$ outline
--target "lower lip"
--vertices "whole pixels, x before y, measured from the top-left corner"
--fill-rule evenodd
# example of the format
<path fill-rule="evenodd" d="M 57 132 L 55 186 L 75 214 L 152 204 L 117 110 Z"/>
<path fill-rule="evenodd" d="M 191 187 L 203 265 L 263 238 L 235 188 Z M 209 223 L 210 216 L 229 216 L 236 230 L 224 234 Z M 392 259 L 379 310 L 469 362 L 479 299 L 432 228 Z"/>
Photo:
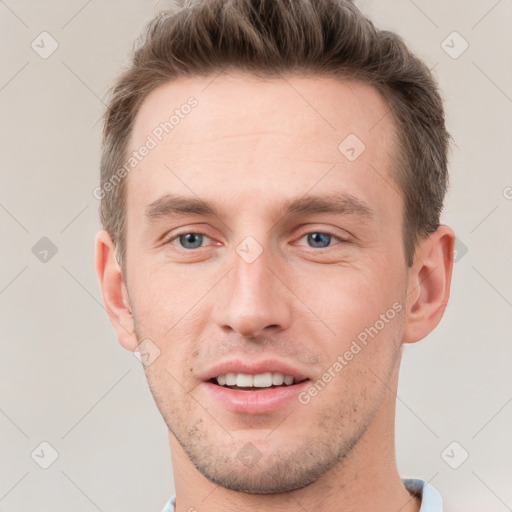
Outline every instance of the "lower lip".
<path fill-rule="evenodd" d="M 235 413 L 252 414 L 261 414 L 273 412 L 281 408 L 287 403 L 294 399 L 298 400 L 298 394 L 310 384 L 309 379 L 300 383 L 289 386 L 278 387 L 256 391 L 241 391 L 235 390 L 214 384 L 210 382 L 204 382 L 206 390 L 226 409 Z"/>

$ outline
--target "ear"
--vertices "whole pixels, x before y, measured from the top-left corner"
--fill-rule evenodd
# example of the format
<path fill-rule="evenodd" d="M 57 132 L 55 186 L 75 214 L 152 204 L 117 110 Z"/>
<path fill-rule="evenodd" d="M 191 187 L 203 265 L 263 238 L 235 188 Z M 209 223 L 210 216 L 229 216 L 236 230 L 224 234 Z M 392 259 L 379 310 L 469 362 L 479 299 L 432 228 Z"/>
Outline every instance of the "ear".
<path fill-rule="evenodd" d="M 408 290 L 407 294 L 405 327 L 403 339 L 403 343 L 413 343 L 426 337 L 439 323 L 445 311 L 449 296 L 453 264 L 455 234 L 450 227 L 442 225 L 428 237 L 422 240 L 418 245 L 413 265 L 409 271 Z"/>
<path fill-rule="evenodd" d="M 95 261 L 96 270 L 105 306 L 111 322 L 117 335 L 120 344 L 128 350 L 133 351 L 137 348 L 138 344 L 135 333 L 133 316 L 132 315 L 127 291 L 119 264 L 116 258 L 115 250 L 115 246 L 110 236 L 107 231 L 103 230 L 96 234 L 95 243 L 96 254 Z"/>

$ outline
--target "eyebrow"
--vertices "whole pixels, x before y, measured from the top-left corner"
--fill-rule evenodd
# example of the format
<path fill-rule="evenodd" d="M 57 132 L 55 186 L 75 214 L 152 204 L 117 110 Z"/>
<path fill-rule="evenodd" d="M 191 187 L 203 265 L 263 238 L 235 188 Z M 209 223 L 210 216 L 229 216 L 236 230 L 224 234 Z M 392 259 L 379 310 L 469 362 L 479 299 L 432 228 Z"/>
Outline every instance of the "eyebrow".
<path fill-rule="evenodd" d="M 332 193 L 319 196 L 310 195 L 288 199 L 283 203 L 284 216 L 294 215 L 302 215 L 322 213 L 329 213 L 343 215 L 355 215 L 369 219 L 374 218 L 374 212 L 366 202 L 348 193 Z M 160 218 L 183 215 L 212 216 L 221 216 L 216 207 L 210 202 L 198 198 L 171 194 L 166 194 L 147 205 L 145 212 L 146 219 L 150 223 Z"/>

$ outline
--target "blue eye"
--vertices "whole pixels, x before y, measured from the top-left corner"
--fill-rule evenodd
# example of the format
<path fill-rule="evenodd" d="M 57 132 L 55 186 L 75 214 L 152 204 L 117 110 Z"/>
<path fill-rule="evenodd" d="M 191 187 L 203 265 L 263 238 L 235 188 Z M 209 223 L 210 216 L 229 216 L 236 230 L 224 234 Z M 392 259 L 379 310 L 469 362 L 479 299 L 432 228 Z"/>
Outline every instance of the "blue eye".
<path fill-rule="evenodd" d="M 203 246 L 204 238 L 209 239 L 209 237 L 203 233 L 191 232 L 180 234 L 168 240 L 169 244 L 175 245 L 174 241 L 179 240 L 179 247 L 188 250 L 198 249 Z M 307 241 L 310 247 L 320 249 L 326 248 L 333 245 L 330 241 L 334 240 L 340 242 L 346 241 L 338 237 L 329 233 L 316 231 L 314 232 L 305 233 L 300 239 L 307 237 Z"/>
<path fill-rule="evenodd" d="M 302 237 L 303 239 L 306 235 L 308 243 L 311 243 L 313 248 L 325 248 L 329 246 L 332 239 L 335 239 L 339 241 L 343 241 L 341 239 L 335 236 L 328 233 L 318 232 L 312 232 L 306 234 Z"/>
<path fill-rule="evenodd" d="M 173 240 L 178 239 L 182 247 L 186 249 L 195 249 L 201 246 L 202 244 L 201 242 L 206 235 L 199 233 L 189 232 L 191 233 L 185 233 L 177 236 L 170 240 L 169 241 L 171 244 Z"/>

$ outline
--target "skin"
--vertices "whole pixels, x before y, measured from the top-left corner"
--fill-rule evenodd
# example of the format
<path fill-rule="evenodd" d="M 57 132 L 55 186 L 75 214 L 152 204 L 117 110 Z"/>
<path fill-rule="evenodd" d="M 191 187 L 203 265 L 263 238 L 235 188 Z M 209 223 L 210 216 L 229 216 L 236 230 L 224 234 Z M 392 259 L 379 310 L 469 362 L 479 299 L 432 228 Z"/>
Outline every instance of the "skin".
<path fill-rule="evenodd" d="M 115 247 L 105 230 L 96 236 L 96 267 L 105 304 L 121 345 L 132 352 L 147 337 L 161 350 L 154 362 L 144 367 L 153 397 L 168 427 L 177 498 L 177 511 L 286 511 L 297 510 L 418 511 L 419 503 L 403 486 L 396 466 L 394 439 L 395 396 L 402 345 L 425 338 L 441 320 L 448 299 L 452 271 L 454 232 L 444 225 L 418 245 L 413 267 L 406 266 L 402 236 L 403 200 L 393 179 L 392 143 L 396 135 L 394 122 L 381 95 L 367 84 L 317 76 L 298 76 L 268 80 L 226 72 L 216 77 L 182 79 L 159 86 L 145 99 L 135 123 L 129 148 L 136 150 L 159 123 L 193 95 L 199 103 L 129 175 L 127 186 L 127 255 L 125 280 L 115 257 Z M 210 399 L 199 376 L 214 364 L 236 356 L 249 360 L 267 357 L 287 361 L 316 382 L 366 327 L 372 326 L 396 302 L 403 308 L 306 406 L 295 399 L 273 413 L 255 415 L 237 414 L 224 409 Z M 373 211 L 371 218 L 353 214 L 316 213 L 297 217 L 284 216 L 283 202 L 294 196 L 328 195 L 334 192 L 349 193 L 365 202 Z M 218 207 L 219 215 L 186 215 L 163 217 L 150 224 L 144 216 L 145 207 L 167 192 L 211 201 Z M 351 132 L 364 142 L 366 150 L 352 163 L 337 148 Z M 246 236 L 253 236 L 263 252 L 250 264 L 235 251 Z M 260 458 L 249 468 L 237 454 L 249 442 Z M 200 233 L 206 236 L 183 240 L 176 236 L 187 233 Z M 315 244 L 308 233 L 327 233 Z"/>

